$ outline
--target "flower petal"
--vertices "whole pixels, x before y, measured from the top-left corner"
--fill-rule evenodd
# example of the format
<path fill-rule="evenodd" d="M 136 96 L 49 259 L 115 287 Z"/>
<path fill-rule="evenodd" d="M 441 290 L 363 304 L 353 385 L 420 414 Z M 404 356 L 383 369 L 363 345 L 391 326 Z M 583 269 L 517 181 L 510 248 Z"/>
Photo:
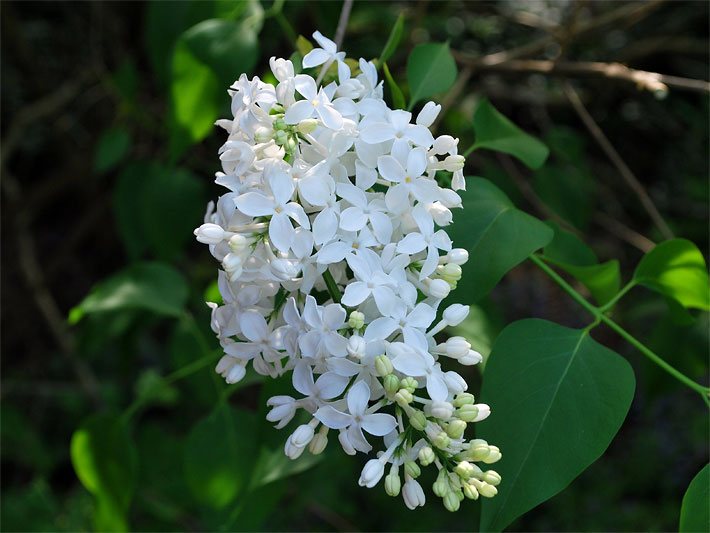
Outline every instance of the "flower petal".
<path fill-rule="evenodd" d="M 359 381 L 349 389 L 347 396 L 347 404 L 349 413 L 353 416 L 362 416 L 367 408 L 370 397 L 370 390 L 368 385 L 363 381 Z"/>
<path fill-rule="evenodd" d="M 361 425 L 364 430 L 373 435 L 378 436 L 384 436 L 391 432 L 397 425 L 396 419 L 391 415 L 383 413 L 375 413 L 373 414 L 365 415 L 362 419 Z"/>
<path fill-rule="evenodd" d="M 334 429 L 341 429 L 347 427 L 352 423 L 353 419 L 351 415 L 341 412 L 329 405 L 326 405 L 318 409 L 314 415 L 319 421 L 329 428 Z"/>

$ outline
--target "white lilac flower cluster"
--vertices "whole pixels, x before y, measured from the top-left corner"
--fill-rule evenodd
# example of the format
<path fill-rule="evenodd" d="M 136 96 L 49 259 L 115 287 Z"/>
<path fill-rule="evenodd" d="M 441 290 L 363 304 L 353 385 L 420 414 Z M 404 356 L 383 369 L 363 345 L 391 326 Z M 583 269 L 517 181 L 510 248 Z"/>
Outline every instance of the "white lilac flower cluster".
<path fill-rule="evenodd" d="M 495 496 L 500 476 L 473 463 L 491 464 L 502 457 L 498 448 L 481 439 L 465 440 L 466 425 L 488 417 L 489 406 L 476 403 L 459 373 L 441 368 L 447 357 L 467 366 L 481 362 L 481 357 L 462 336 L 439 343 L 434 339 L 444 328 L 462 323 L 469 308 L 458 304 L 447 306 L 436 321 L 440 305 L 458 281 L 469 253 L 455 248 L 443 228 L 452 222 L 451 208 L 461 207 L 464 159 L 457 151 L 458 140 L 446 135 L 434 138 L 429 129 L 441 107 L 427 102 L 412 124 L 412 114 L 387 107 L 374 63 L 360 59 L 356 68 L 330 40 L 315 32 L 318 45 L 302 59 L 303 68 L 317 76 L 297 72 L 292 61 L 272 58 L 270 64 L 277 86 L 242 75 L 230 90 L 233 119 L 217 121 L 230 135 L 219 151 L 223 172 L 217 173 L 216 182 L 230 190 L 209 206 L 204 224 L 195 230 L 198 241 L 207 244 L 222 266 L 218 281 L 224 305 L 212 304 L 212 326 L 225 352 L 215 369 L 231 384 L 243 378 L 249 361 L 257 373 L 275 378 L 290 371 L 295 395 L 270 397 L 268 420 L 284 428 L 301 409 L 304 420 L 287 439 L 284 453 L 294 460 L 305 451 L 321 454 L 334 432 L 345 453 L 372 452 L 371 437 L 382 437 L 381 451 L 365 464 L 358 484 L 372 488 L 385 474 L 385 491 L 393 497 L 401 493 L 409 509 L 425 504 L 425 495 L 417 479 L 423 466 L 434 464 L 439 472 L 432 489 L 450 511 L 456 511 L 464 497 Z M 438 171 L 448 171 L 451 187 L 442 187 L 436 180 Z"/>

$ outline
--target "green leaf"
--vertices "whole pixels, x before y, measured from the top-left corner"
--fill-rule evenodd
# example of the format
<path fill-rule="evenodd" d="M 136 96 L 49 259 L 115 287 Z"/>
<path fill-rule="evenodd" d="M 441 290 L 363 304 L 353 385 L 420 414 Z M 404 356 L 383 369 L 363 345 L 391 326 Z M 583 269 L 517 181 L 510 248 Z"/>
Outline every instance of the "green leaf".
<path fill-rule="evenodd" d="M 204 184 L 189 171 L 182 168 L 173 168 L 154 162 L 146 163 L 140 162 L 128 165 L 120 174 L 113 198 L 113 207 L 118 228 L 129 255 L 133 259 L 139 259 L 145 250 L 150 250 L 153 255 L 163 260 L 171 261 L 181 254 L 186 244 L 192 241 L 192 229 L 201 223 L 205 200 Z"/>
<path fill-rule="evenodd" d="M 383 63 L 383 70 L 388 87 L 390 91 L 392 100 L 393 108 L 398 109 L 404 109 L 406 103 L 403 94 L 401 90 L 393 78 L 386 63 Z"/>
<path fill-rule="evenodd" d="M 448 43 L 427 43 L 419 45 L 412 50 L 407 63 L 407 77 L 410 89 L 410 95 L 409 110 L 419 101 L 434 94 L 447 91 L 455 82 L 457 74 L 457 69 L 455 61 L 450 51 Z"/>
<path fill-rule="evenodd" d="M 186 442 L 184 457 L 184 470 L 187 483 L 196 500 L 202 504 L 220 510 L 233 502 L 242 489 L 247 487 L 254 458 L 256 439 L 256 419 L 253 413 L 234 410 L 222 402 L 212 413 L 192 428 Z"/>
<path fill-rule="evenodd" d="M 482 100 L 474 113 L 473 124 L 475 135 L 474 149 L 484 148 L 506 153 L 516 157 L 527 166 L 532 169 L 541 168 L 548 156 L 549 150 L 540 140 L 524 132 L 494 108 L 488 100 Z"/>
<path fill-rule="evenodd" d="M 595 209 L 596 191 L 596 184 L 590 175 L 582 172 L 572 165 L 568 164 L 548 164 L 537 170 L 533 176 L 533 188 L 542 201 L 555 213 L 578 229 L 585 230 L 588 226 Z"/>
<path fill-rule="evenodd" d="M 177 389 L 165 381 L 163 376 L 153 369 L 147 369 L 140 374 L 135 386 L 136 397 L 144 404 L 173 405 L 178 401 L 179 393 Z"/>
<path fill-rule="evenodd" d="M 686 308 L 692 308 L 704 310 L 710 310 L 710 292 L 707 269 L 704 257 L 695 244 L 685 239 L 673 239 L 659 244 L 644 256 L 637 267 L 633 277 L 634 281 L 675 300 Z"/>
<path fill-rule="evenodd" d="M 680 515 L 679 532 L 705 532 L 710 531 L 710 465 L 706 465 L 692 480 L 683 498 Z"/>
<path fill-rule="evenodd" d="M 377 61 L 381 65 L 385 63 L 393 54 L 396 50 L 401 40 L 403 32 L 405 18 L 403 13 L 400 13 L 390 33 L 387 41 Z"/>
<path fill-rule="evenodd" d="M 252 477 L 252 481 L 250 486 L 250 490 L 254 490 L 262 486 L 299 473 L 309 469 L 318 463 L 323 458 L 323 454 L 315 455 L 307 452 L 295 460 L 290 459 L 284 454 L 283 445 L 273 449 L 265 446 L 261 448 Z"/>
<path fill-rule="evenodd" d="M 119 126 L 105 131 L 100 137 L 98 142 L 94 159 L 94 170 L 100 173 L 104 173 L 114 168 L 123 160 L 130 149 L 131 143 L 131 136 L 129 131 L 125 128 Z"/>
<path fill-rule="evenodd" d="M 91 313 L 132 309 L 144 309 L 161 315 L 178 316 L 182 313 L 188 296 L 188 286 L 183 276 L 171 266 L 156 262 L 144 262 L 130 266 L 96 285 L 82 302 L 70 311 L 70 323 L 75 324 L 86 314 Z"/>
<path fill-rule="evenodd" d="M 544 223 L 554 230 L 554 238 L 543 250 L 544 255 L 548 258 L 555 261 L 578 266 L 590 266 L 598 263 L 598 259 L 594 251 L 576 235 L 561 228 L 556 222 L 550 221 Z"/>
<path fill-rule="evenodd" d="M 205 138 L 212 130 L 214 122 L 228 102 L 226 91 L 229 85 L 243 73 L 251 72 L 258 58 L 258 47 L 257 34 L 252 27 L 244 23 L 215 19 L 210 19 L 197 24 L 181 35 L 174 48 L 172 63 L 171 106 L 171 128 L 170 151 L 173 158 L 178 157 L 186 147 Z"/>
<path fill-rule="evenodd" d="M 603 305 L 613 298 L 620 291 L 621 279 L 619 261 L 613 260 L 599 264 L 593 251 L 575 235 L 562 229 L 554 223 L 547 222 L 548 226 L 552 227 L 555 232 L 553 240 L 544 250 L 545 259 L 565 271 L 586 286 L 598 304 Z"/>
<path fill-rule="evenodd" d="M 467 178 L 467 191 L 459 191 L 465 208 L 456 212 L 450 234 L 455 247 L 462 247 L 468 250 L 471 258 L 463 268 L 464 272 L 453 295 L 466 303 L 473 303 L 489 292 L 507 272 L 527 258 L 532 253 L 548 244 L 553 239 L 553 231 L 539 220 L 515 208 L 506 195 L 487 180 L 480 178 Z"/>
<path fill-rule="evenodd" d="M 500 448 L 503 458 L 493 467 L 502 477 L 497 496 L 482 502 L 481 531 L 500 531 L 519 516 L 560 492 L 604 452 L 624 420 L 634 395 L 635 383 L 633 371 L 626 360 L 595 341 L 583 330 L 570 329 L 551 322 L 537 319 L 527 319 L 508 325 L 496 340 L 486 368 L 481 396 L 492 408 L 492 415 L 477 426 L 479 436 Z"/>
<path fill-rule="evenodd" d="M 70 447 L 72 464 L 79 479 L 86 489 L 96 497 L 98 503 L 95 514 L 96 529 L 101 530 L 123 531 L 128 529 L 126 517 L 135 487 L 137 461 L 134 447 L 125 424 L 119 417 L 111 415 L 98 415 L 90 418 L 73 434 Z"/>

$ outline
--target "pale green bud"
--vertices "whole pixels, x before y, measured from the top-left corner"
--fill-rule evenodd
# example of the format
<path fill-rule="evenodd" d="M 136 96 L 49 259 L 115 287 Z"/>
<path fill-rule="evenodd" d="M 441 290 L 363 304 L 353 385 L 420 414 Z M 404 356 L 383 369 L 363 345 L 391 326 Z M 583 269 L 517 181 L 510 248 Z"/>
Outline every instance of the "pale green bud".
<path fill-rule="evenodd" d="M 498 494 L 497 488 L 487 483 L 483 482 L 480 482 L 475 484 L 480 495 L 484 497 L 491 498 Z"/>
<path fill-rule="evenodd" d="M 392 364 L 390 358 L 383 354 L 376 357 L 375 362 L 375 367 L 377 375 L 381 377 L 385 376 L 392 373 L 394 369 Z"/>
<path fill-rule="evenodd" d="M 465 497 L 469 499 L 476 500 L 479 498 L 479 494 L 477 489 L 476 488 L 476 487 L 469 483 L 467 483 L 463 485 L 463 493 Z"/>
<path fill-rule="evenodd" d="M 400 386 L 399 379 L 393 374 L 389 374 L 383 378 L 383 385 L 386 391 L 390 395 L 395 394 L 399 390 Z"/>
<path fill-rule="evenodd" d="M 399 495 L 401 488 L 401 481 L 399 476 L 397 472 L 392 472 L 385 477 L 384 484 L 386 493 L 390 496 L 395 497 Z"/>
<path fill-rule="evenodd" d="M 309 444 L 309 450 L 311 454 L 316 455 L 321 454 L 327 446 L 328 440 L 325 432 L 320 432 L 316 434 Z"/>
<path fill-rule="evenodd" d="M 409 421 L 413 428 L 419 431 L 423 431 L 425 429 L 427 422 L 425 414 L 421 411 L 417 410 L 409 417 Z"/>
<path fill-rule="evenodd" d="M 432 486 L 432 490 L 436 496 L 444 498 L 443 497 L 450 491 L 450 487 L 444 470 L 441 470 L 436 480 Z"/>
<path fill-rule="evenodd" d="M 249 242 L 247 238 L 240 234 L 236 234 L 229 238 L 229 246 L 233 253 L 238 253 L 244 250 L 249 246 Z"/>
<path fill-rule="evenodd" d="M 284 113 L 284 109 L 282 105 L 277 103 L 273 104 L 269 112 L 270 115 L 282 114 Z M 282 118 L 281 121 L 283 122 Z"/>
<path fill-rule="evenodd" d="M 445 507 L 448 511 L 452 512 L 456 512 L 460 507 L 460 500 L 456 493 L 457 492 L 450 491 L 444 496 L 443 501 Z"/>
<path fill-rule="evenodd" d="M 303 135 L 307 135 L 311 133 L 315 130 L 318 125 L 318 120 L 311 118 L 310 119 L 306 119 L 298 123 L 297 127 L 297 131 Z"/>
<path fill-rule="evenodd" d="M 482 475 L 481 480 L 491 485 L 496 486 L 500 484 L 501 480 L 501 476 L 496 472 L 492 470 L 488 470 Z"/>
<path fill-rule="evenodd" d="M 472 464 L 466 461 L 461 461 L 463 462 L 458 463 L 454 469 L 454 472 L 463 479 L 466 480 L 470 479 L 475 473 L 475 471 Z"/>
<path fill-rule="evenodd" d="M 405 389 L 412 394 L 414 393 L 418 385 L 418 384 L 417 380 L 411 377 L 406 377 L 401 380 L 401 387 Z"/>
<path fill-rule="evenodd" d="M 498 447 L 494 446 L 488 446 L 489 454 L 481 460 L 486 464 L 490 464 L 494 463 L 498 461 L 503 457 Z"/>
<path fill-rule="evenodd" d="M 450 437 L 446 433 L 442 431 L 434 438 L 432 443 L 439 449 L 443 449 L 447 448 L 450 444 L 451 440 Z"/>
<path fill-rule="evenodd" d="M 406 461 L 404 465 L 405 471 L 407 474 L 413 478 L 418 478 L 421 474 L 421 470 L 419 466 L 413 461 Z"/>
<path fill-rule="evenodd" d="M 289 140 L 288 134 L 283 130 L 279 130 L 275 132 L 274 137 L 274 141 L 275 141 L 277 145 L 282 146 Z"/>
<path fill-rule="evenodd" d="M 288 126 L 283 119 L 276 119 L 273 124 L 273 129 L 279 131 L 287 130 Z"/>
<path fill-rule="evenodd" d="M 454 420 L 449 423 L 446 429 L 447 434 L 453 439 L 460 439 L 463 435 L 467 427 L 467 423 L 462 420 Z"/>
<path fill-rule="evenodd" d="M 407 405 L 413 401 L 413 396 L 408 390 L 404 389 L 400 389 L 395 395 L 395 400 L 399 405 L 403 407 L 403 406 Z"/>
<path fill-rule="evenodd" d="M 455 413 L 457 417 L 466 422 L 474 422 L 477 417 L 479 413 L 479 409 L 474 405 L 466 404 L 457 409 L 456 413 Z"/>
<path fill-rule="evenodd" d="M 448 282 L 455 282 L 461 279 L 462 275 L 462 270 L 460 266 L 456 264 L 452 263 L 448 263 L 443 267 L 440 276 Z"/>
<path fill-rule="evenodd" d="M 458 408 L 459 408 L 465 405 L 471 404 L 471 405 L 475 403 L 475 398 L 473 394 L 468 393 L 464 392 L 465 393 L 459 393 L 453 401 L 453 405 Z"/>
<path fill-rule="evenodd" d="M 468 455 L 471 461 L 482 461 L 490 455 L 490 448 L 485 440 L 479 439 L 471 441 L 470 445 L 467 456 Z"/>
<path fill-rule="evenodd" d="M 418 459 L 422 466 L 427 466 L 434 462 L 436 457 L 434 452 L 431 447 L 426 446 L 421 448 L 418 454 Z"/>
<path fill-rule="evenodd" d="M 365 316 L 362 312 L 356 311 L 352 311 L 349 317 L 348 324 L 351 328 L 357 330 L 362 329 L 364 325 Z"/>
<path fill-rule="evenodd" d="M 296 148 L 298 144 L 297 140 L 291 137 L 289 137 L 284 145 L 287 150 L 287 151 L 291 152 Z"/>
<path fill-rule="evenodd" d="M 260 127 L 255 130 L 254 136 L 254 140 L 258 143 L 263 143 L 267 142 L 273 138 L 273 132 L 271 129 L 264 127 Z"/>

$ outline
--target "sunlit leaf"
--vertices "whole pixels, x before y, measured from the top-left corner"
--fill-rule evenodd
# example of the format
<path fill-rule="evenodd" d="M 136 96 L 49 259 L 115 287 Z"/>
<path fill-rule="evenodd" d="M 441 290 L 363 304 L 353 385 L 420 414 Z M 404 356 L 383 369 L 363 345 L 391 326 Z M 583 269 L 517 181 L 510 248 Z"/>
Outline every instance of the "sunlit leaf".
<path fill-rule="evenodd" d="M 467 178 L 467 191 L 460 191 L 464 208 L 455 212 L 453 224 L 449 233 L 456 247 L 468 249 L 470 259 L 463 267 L 464 272 L 456 290 L 451 296 L 467 303 L 475 302 L 490 291 L 507 272 L 524 260 L 532 253 L 548 244 L 553 239 L 553 231 L 541 221 L 515 208 L 506 195 L 487 180 L 480 178 Z"/>
<path fill-rule="evenodd" d="M 171 154 L 173 158 L 179 156 L 186 147 L 205 138 L 212 129 L 215 121 L 228 102 L 225 92 L 229 85 L 243 73 L 250 73 L 258 58 L 257 31 L 247 23 L 216 19 L 210 19 L 199 23 L 182 34 L 175 45 L 172 62 L 171 105 Z"/>
<path fill-rule="evenodd" d="M 624 420 L 634 395 L 635 381 L 631 367 L 622 357 L 593 340 L 586 331 L 567 328 L 545 320 L 529 319 L 516 322 L 505 328 L 496 341 L 485 371 L 481 399 L 493 407 L 491 416 L 477 426 L 477 435 L 500 448 L 504 458 L 491 467 L 503 477 L 496 496 L 482 502 L 481 531 L 501 531 L 519 516 L 560 492 L 604 452 Z"/>
<path fill-rule="evenodd" d="M 706 465 L 692 480 L 683 498 L 680 515 L 679 532 L 703 532 L 710 531 L 710 465 Z"/>
<path fill-rule="evenodd" d="M 495 109 L 489 101 L 483 100 L 479 104 L 474 114 L 473 125 L 475 136 L 474 149 L 484 148 L 510 154 L 518 159 L 531 169 L 540 168 L 548 157 L 549 150 L 541 141 L 521 130 L 506 117 Z"/>
<path fill-rule="evenodd" d="M 130 266 L 96 285 L 82 302 L 71 310 L 69 321 L 76 324 L 87 313 L 125 310 L 130 309 L 142 309 L 162 315 L 179 316 L 182 312 L 188 296 L 188 286 L 183 276 L 171 266 L 156 262 L 145 262 Z"/>
<path fill-rule="evenodd" d="M 126 518 L 135 487 L 137 461 L 134 447 L 129 435 L 128 429 L 120 417 L 109 415 L 98 415 L 87 420 L 80 428 L 75 431 L 71 441 L 71 457 L 75 472 L 84 487 L 96 497 L 97 505 L 95 514 L 96 530 L 128 530 Z"/>
<path fill-rule="evenodd" d="M 423 99 L 448 90 L 454 84 L 457 74 L 457 69 L 455 61 L 450 51 L 448 43 L 427 43 L 418 45 L 412 50 L 407 63 L 407 75 L 410 91 L 410 99 L 409 106 L 410 110 L 418 102 Z"/>
<path fill-rule="evenodd" d="M 710 310 L 710 290 L 708 280 L 708 273 L 704 257 L 695 244 L 685 239 L 674 239 L 659 244 L 645 255 L 641 260 L 635 271 L 633 279 L 640 284 L 676 300 L 685 307 L 706 310 Z"/>

